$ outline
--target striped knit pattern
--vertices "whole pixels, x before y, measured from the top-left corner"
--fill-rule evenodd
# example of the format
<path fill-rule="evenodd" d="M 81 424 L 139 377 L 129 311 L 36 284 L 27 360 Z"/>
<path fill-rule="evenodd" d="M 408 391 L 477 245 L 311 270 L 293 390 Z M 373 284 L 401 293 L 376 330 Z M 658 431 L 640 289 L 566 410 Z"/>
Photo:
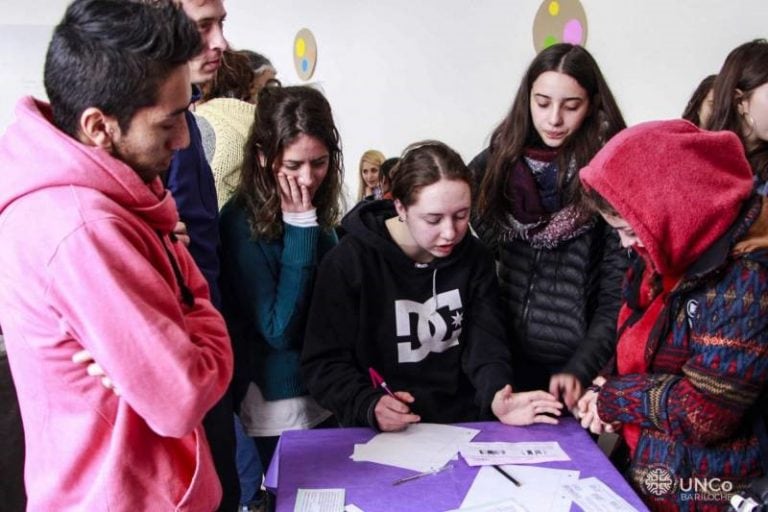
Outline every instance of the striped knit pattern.
<path fill-rule="evenodd" d="M 670 300 L 673 311 L 671 325 L 652 354 L 648 374 L 630 374 L 611 378 L 599 395 L 598 410 L 603 421 L 639 425 L 642 430 L 629 476 L 636 489 L 653 510 L 713 511 L 727 510 L 727 503 L 717 496 L 712 500 L 692 500 L 679 488 L 657 497 L 647 489 L 645 478 L 660 464 L 672 474 L 674 481 L 690 478 L 718 478 L 732 482 L 735 492 L 763 473 L 758 442 L 753 430 L 754 415 L 758 413 L 756 403 L 768 379 L 768 256 L 763 250 L 727 263 L 724 267 L 695 281 L 681 284 L 688 291 Z"/>
<path fill-rule="evenodd" d="M 255 116 L 255 105 L 239 100 L 231 98 L 215 98 L 197 106 L 195 110 L 195 114 L 205 119 L 211 126 L 215 137 L 213 157 L 210 162 L 215 181 L 219 210 L 225 204 L 236 188 L 247 150 L 247 144 Z"/>

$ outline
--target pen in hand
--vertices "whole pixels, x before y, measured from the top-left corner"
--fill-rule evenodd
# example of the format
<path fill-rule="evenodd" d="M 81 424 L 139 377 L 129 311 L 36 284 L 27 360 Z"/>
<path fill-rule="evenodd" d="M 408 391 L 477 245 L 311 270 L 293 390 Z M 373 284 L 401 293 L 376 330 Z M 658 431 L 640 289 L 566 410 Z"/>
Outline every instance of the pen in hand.
<path fill-rule="evenodd" d="M 519 487 L 521 486 L 521 483 L 515 478 L 500 467 L 500 466 L 496 465 L 492 465 L 493 468 L 503 475 L 506 479 L 510 481 L 515 485 Z"/>
<path fill-rule="evenodd" d="M 403 403 L 406 403 L 395 395 L 388 386 L 381 375 L 373 368 L 369 366 L 369 374 L 374 388 L 379 387 L 385 391 L 388 395 Z"/>

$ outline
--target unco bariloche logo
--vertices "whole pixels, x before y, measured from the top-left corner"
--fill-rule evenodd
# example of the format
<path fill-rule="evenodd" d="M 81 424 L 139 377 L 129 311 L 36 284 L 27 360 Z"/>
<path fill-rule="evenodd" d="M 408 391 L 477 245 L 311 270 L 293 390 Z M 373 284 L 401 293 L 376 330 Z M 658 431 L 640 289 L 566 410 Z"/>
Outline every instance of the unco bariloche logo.
<path fill-rule="evenodd" d="M 675 480 L 667 467 L 662 464 L 652 464 L 649 468 L 643 480 L 643 484 L 648 493 L 657 496 L 662 496 L 675 491 Z"/>
<path fill-rule="evenodd" d="M 733 495 L 734 484 L 729 480 L 714 476 L 710 477 L 685 477 L 677 478 L 668 467 L 662 464 L 655 464 L 650 466 L 643 479 L 642 483 L 649 494 L 659 497 L 672 493 L 677 492 L 676 500 L 680 501 L 711 502 L 719 502 L 728 503 Z"/>
<path fill-rule="evenodd" d="M 411 341 L 398 343 L 398 363 L 414 363 L 424 360 L 431 352 L 440 353 L 459 344 L 463 315 L 461 298 L 458 290 L 454 289 L 450 291 L 441 293 L 422 303 L 406 300 L 395 300 L 396 325 L 397 337 L 412 336 L 410 315 L 416 315 L 416 335 L 420 344 L 416 347 Z M 446 308 L 450 314 L 450 330 L 445 318 L 438 311 Z"/>

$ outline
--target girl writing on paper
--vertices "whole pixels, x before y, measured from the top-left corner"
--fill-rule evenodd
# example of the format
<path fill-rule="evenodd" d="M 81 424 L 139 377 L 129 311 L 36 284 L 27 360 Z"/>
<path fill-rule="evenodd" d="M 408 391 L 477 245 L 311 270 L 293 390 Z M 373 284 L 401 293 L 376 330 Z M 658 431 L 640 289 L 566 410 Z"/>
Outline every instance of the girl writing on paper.
<path fill-rule="evenodd" d="M 417 421 L 448 423 L 494 417 L 508 424 L 555 423 L 562 406 L 548 392 L 513 393 L 509 385 L 512 377 L 508 344 L 498 304 L 498 292 L 492 259 L 480 241 L 468 234 L 472 177 L 458 154 L 440 142 L 426 141 L 407 148 L 391 175 L 391 192 L 395 200 L 367 201 L 359 204 L 341 222 L 348 234 L 321 264 L 310 311 L 301 366 L 309 390 L 321 405 L 333 411 L 344 426 L 366 425 L 385 431 L 400 430 Z M 376 368 L 395 392 L 393 397 L 371 386 L 367 368 Z"/>

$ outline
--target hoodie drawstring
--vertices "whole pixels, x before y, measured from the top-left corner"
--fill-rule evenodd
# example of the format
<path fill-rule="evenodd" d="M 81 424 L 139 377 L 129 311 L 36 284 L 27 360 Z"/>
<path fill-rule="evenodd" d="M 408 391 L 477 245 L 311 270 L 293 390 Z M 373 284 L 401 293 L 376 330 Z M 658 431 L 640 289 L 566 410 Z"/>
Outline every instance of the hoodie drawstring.
<path fill-rule="evenodd" d="M 168 248 L 165 242 L 163 235 L 158 230 L 157 233 L 166 252 L 166 254 L 171 264 L 177 284 L 180 290 L 182 302 L 189 307 L 193 307 L 195 302 L 194 295 L 185 282 L 177 261 L 174 256 Z M 171 234 L 172 242 L 176 243 L 175 235 Z"/>
<path fill-rule="evenodd" d="M 433 272 L 432 285 L 433 296 L 434 310 L 433 312 L 436 313 L 438 308 L 438 299 L 436 289 L 436 282 L 437 268 L 434 268 Z"/>

